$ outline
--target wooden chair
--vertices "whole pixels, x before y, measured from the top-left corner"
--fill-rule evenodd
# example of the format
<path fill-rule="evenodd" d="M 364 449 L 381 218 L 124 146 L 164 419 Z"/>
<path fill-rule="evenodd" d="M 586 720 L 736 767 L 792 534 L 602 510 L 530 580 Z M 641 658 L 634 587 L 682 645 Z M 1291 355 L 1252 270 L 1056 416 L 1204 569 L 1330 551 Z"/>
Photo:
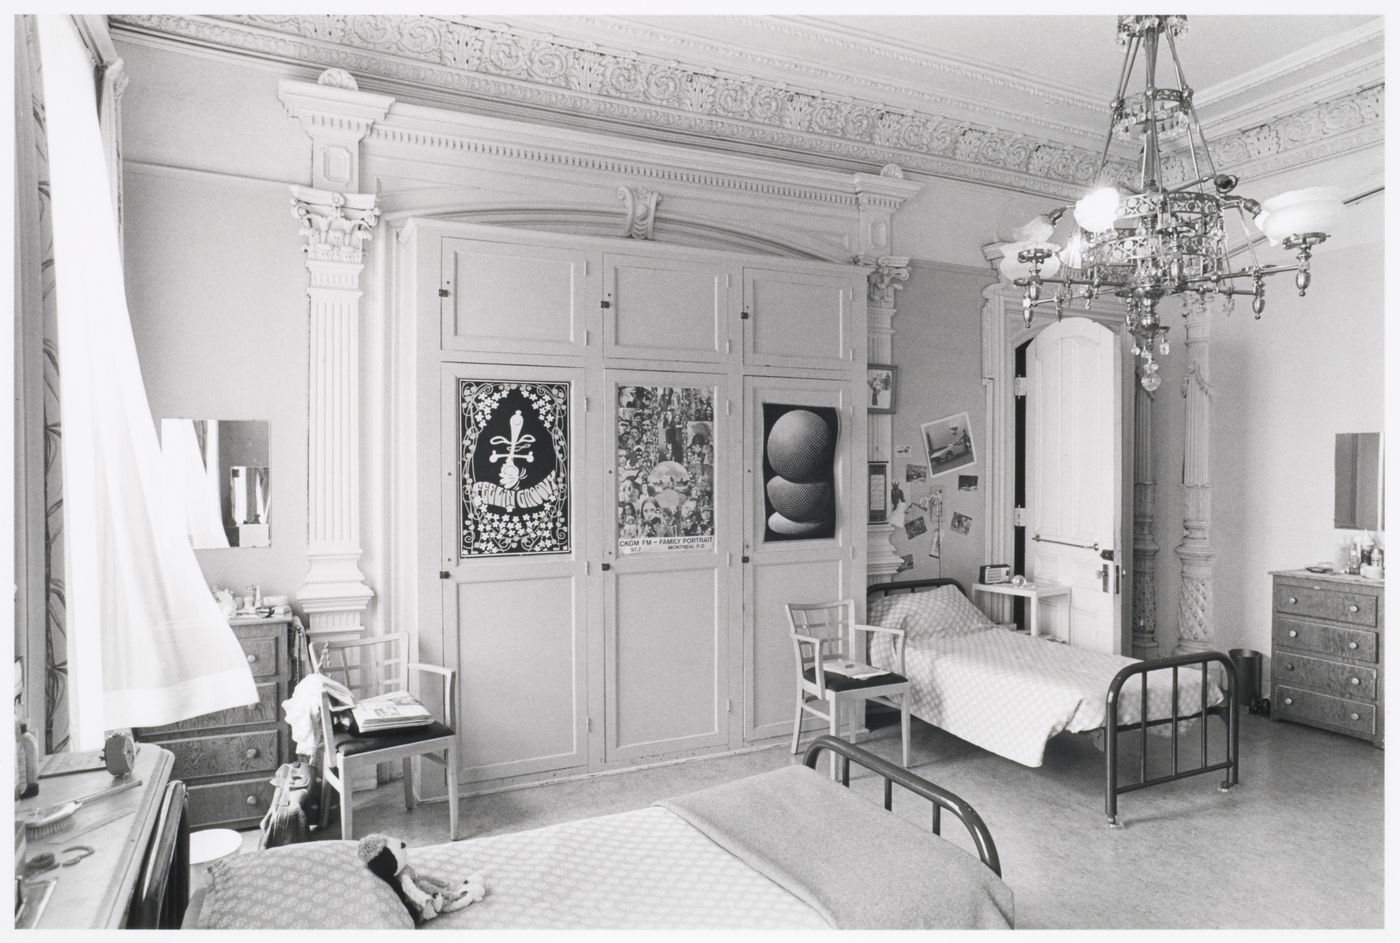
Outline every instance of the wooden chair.
<path fill-rule="evenodd" d="M 804 711 L 828 721 L 831 734 L 839 737 L 842 713 L 849 705 L 872 701 L 900 709 L 902 766 L 909 766 L 909 683 L 904 672 L 904 629 L 861 625 L 856 623 L 854 600 L 844 599 L 839 601 L 808 604 L 786 604 L 795 657 L 797 697 L 791 752 L 798 753 Z M 874 632 L 892 635 L 899 673 L 888 672 L 864 678 L 856 678 L 820 668 L 830 658 L 868 666 L 868 640 Z M 851 727 L 853 735 L 858 722 L 852 714 Z"/>
<path fill-rule="evenodd" d="M 184 782 L 176 780 L 167 784 L 158 818 L 138 879 L 137 888 L 128 913 L 127 927 L 137 929 L 175 929 L 181 926 L 189 898 L 189 822 L 187 814 L 187 791 Z"/>
<path fill-rule="evenodd" d="M 407 661 L 406 653 L 409 640 L 406 633 L 396 633 L 362 640 L 320 643 L 311 647 L 310 655 L 313 669 L 344 684 L 359 698 L 408 689 L 410 671 L 418 678 L 426 674 L 440 678 L 442 687 L 441 716 L 429 725 L 366 735 L 335 728 L 329 696 L 323 693 L 320 717 L 322 739 L 321 768 L 320 824 L 323 829 L 329 822 L 330 789 L 340 795 L 341 839 L 350 840 L 353 834 L 353 779 L 355 771 L 400 759 L 403 763 L 405 808 L 412 811 L 418 802 L 412 760 L 421 756 L 445 767 L 449 809 L 449 836 L 454 842 L 458 837 L 458 768 L 455 730 L 459 719 L 455 670 Z"/>

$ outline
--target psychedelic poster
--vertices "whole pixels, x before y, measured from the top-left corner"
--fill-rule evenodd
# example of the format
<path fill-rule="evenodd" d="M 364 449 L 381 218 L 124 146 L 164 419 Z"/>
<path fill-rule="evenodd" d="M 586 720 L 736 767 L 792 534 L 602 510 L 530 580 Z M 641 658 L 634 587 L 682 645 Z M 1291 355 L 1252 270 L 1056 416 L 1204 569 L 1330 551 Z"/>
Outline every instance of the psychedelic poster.
<path fill-rule="evenodd" d="M 569 383 L 463 380 L 459 381 L 459 413 L 462 535 L 460 551 L 463 557 L 565 553 L 570 551 L 568 407 Z"/>
<path fill-rule="evenodd" d="M 714 485 L 715 448 L 714 431 L 714 392 L 710 388 L 617 386 L 616 471 L 619 491 L 616 509 L 617 543 L 619 554 L 689 550 L 713 551 L 715 544 Z"/>

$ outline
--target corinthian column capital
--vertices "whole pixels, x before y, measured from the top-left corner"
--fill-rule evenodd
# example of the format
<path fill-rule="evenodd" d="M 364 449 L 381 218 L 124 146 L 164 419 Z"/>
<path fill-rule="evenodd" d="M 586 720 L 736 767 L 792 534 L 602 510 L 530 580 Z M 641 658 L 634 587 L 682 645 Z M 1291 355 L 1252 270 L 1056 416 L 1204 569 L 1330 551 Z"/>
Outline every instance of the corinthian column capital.
<path fill-rule="evenodd" d="M 370 239 L 380 214 L 376 196 L 372 194 L 343 193 L 293 186 L 291 204 L 293 215 L 301 222 L 300 235 L 309 261 L 362 264 L 363 260 L 363 245 Z"/>

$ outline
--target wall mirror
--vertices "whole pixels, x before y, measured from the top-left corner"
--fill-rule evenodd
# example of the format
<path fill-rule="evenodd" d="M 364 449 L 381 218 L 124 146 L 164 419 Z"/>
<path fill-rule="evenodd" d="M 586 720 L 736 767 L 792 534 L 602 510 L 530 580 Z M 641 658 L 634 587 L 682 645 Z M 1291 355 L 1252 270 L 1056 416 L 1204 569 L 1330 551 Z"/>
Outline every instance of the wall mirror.
<path fill-rule="evenodd" d="M 1335 498 L 1334 527 L 1339 529 L 1378 531 L 1383 525 L 1381 437 L 1379 433 L 1343 433 L 1336 435 L 1335 454 Z"/>
<path fill-rule="evenodd" d="M 188 535 L 195 549 L 270 547 L 269 511 L 270 503 L 269 423 L 261 420 L 207 420 L 167 418 L 161 420 L 162 455 L 165 467 L 167 488 L 166 513 L 170 526 Z"/>

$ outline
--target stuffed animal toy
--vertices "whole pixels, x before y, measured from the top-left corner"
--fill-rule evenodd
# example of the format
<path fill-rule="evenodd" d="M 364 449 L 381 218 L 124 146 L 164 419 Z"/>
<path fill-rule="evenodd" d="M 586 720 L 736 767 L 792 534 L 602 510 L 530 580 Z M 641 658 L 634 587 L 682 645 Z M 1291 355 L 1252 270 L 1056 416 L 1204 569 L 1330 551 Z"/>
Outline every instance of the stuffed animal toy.
<path fill-rule="evenodd" d="M 371 834 L 360 840 L 357 851 L 360 859 L 372 872 L 390 885 L 406 906 L 417 926 L 441 914 L 461 909 L 485 898 L 486 890 L 481 874 L 475 872 L 456 884 L 433 877 L 417 874 L 409 863 L 406 842 L 381 834 Z"/>

